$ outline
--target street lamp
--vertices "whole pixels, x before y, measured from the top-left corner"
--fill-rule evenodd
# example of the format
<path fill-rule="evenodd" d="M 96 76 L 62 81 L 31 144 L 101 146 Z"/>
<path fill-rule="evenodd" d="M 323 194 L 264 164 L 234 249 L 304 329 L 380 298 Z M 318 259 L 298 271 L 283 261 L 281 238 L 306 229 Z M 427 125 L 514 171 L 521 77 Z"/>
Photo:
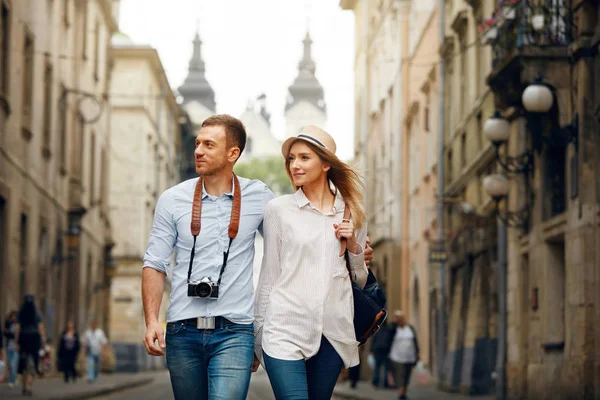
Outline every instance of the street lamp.
<path fill-rule="evenodd" d="M 68 213 L 68 226 L 66 234 L 67 238 L 67 246 L 70 251 L 75 251 L 78 247 L 80 242 L 81 232 L 81 220 L 87 211 L 82 207 L 77 207 L 79 208 L 71 209 Z"/>
<path fill-rule="evenodd" d="M 571 123 L 562 128 L 556 120 L 558 114 L 557 109 L 556 89 L 553 86 L 543 81 L 542 77 L 538 76 L 533 82 L 526 87 L 522 94 L 521 100 L 527 121 L 528 127 L 531 132 L 533 148 L 539 152 L 544 144 L 555 146 L 565 146 L 573 142 L 577 149 L 578 122 L 578 117 L 576 113 Z M 543 129 L 545 121 L 548 129 Z"/>
<path fill-rule="evenodd" d="M 532 163 L 532 153 L 528 150 L 514 157 L 507 154 L 501 154 L 500 148 L 507 145 L 510 133 L 510 123 L 497 111 L 486 121 L 483 128 L 485 137 L 492 142 L 495 148 L 497 160 L 504 170 L 510 173 L 520 173 L 527 174 Z"/>
<path fill-rule="evenodd" d="M 502 174 L 493 174 L 485 177 L 483 181 L 483 187 L 487 194 L 495 201 L 495 213 L 507 226 L 520 229 L 524 232 L 528 231 L 529 210 L 530 206 L 529 203 L 525 204 L 521 209 L 515 212 L 508 211 L 506 206 L 504 212 L 500 212 L 500 202 L 507 199 L 509 188 L 509 183 L 507 177 Z"/>

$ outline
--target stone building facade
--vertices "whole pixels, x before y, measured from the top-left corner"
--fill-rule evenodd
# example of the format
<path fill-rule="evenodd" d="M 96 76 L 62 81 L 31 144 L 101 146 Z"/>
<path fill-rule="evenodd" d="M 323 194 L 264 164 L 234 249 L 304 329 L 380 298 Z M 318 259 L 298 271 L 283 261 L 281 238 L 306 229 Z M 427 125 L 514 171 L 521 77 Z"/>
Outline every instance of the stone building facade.
<path fill-rule="evenodd" d="M 85 2 L 71 1 L 1 0 L 0 5 L 0 116 L 0 291 L 0 313 L 4 316 L 6 312 L 19 307 L 24 294 L 33 293 L 44 317 L 49 339 L 55 341 L 68 320 L 73 320 L 80 331 L 93 319 L 97 319 L 101 326 L 107 326 L 107 298 L 112 237 L 108 211 L 108 179 L 106 166 L 108 161 L 110 108 L 106 104 L 105 94 L 109 88 L 110 66 L 110 37 L 117 29 L 119 1 L 100 0 Z"/>
<path fill-rule="evenodd" d="M 525 1 L 516 5 L 514 19 L 495 24 L 499 37 L 514 37 L 515 41 L 495 40 L 490 44 L 493 51 L 492 69 L 487 80 L 495 96 L 495 106 L 510 125 L 508 148 L 511 156 L 530 154 L 527 171 L 512 178 L 507 207 L 509 212 L 517 214 L 520 225 L 508 229 L 507 272 L 507 350 L 506 359 L 507 397 L 511 399 L 531 399 L 560 398 L 595 399 L 600 397 L 600 301 L 598 282 L 600 278 L 600 160 L 600 7 L 597 2 L 551 2 L 546 16 L 540 15 L 537 28 L 525 18 L 532 12 Z M 541 115 L 545 122 L 539 126 L 535 120 L 541 116 L 527 110 L 522 99 L 523 91 L 539 77 L 552 91 L 552 107 Z"/>
<path fill-rule="evenodd" d="M 110 101 L 111 111 L 110 185 L 109 194 L 110 214 L 115 245 L 113 252 L 116 268 L 111 289 L 111 308 L 110 331 L 113 337 L 112 345 L 116 356 L 116 371 L 137 371 L 164 366 L 164 360 L 148 356 L 141 342 L 145 329 L 141 295 L 141 277 L 143 260 L 153 219 L 155 203 L 162 192 L 180 182 L 179 158 L 181 143 L 179 120 L 179 110 L 157 51 L 149 46 L 135 44 L 122 34 L 113 36 L 112 44 L 113 64 Z M 167 282 L 158 320 L 165 324 L 168 305 L 169 287 Z"/>
<path fill-rule="evenodd" d="M 487 394 L 493 391 L 492 373 L 495 369 L 497 342 L 497 292 L 495 275 L 497 254 L 496 241 L 496 219 L 493 213 L 492 201 L 483 189 L 482 179 L 496 169 L 494 147 L 484 138 L 483 123 L 494 112 L 494 98 L 487 85 L 485 80 L 491 68 L 491 50 L 480 43 L 477 27 L 482 18 L 494 11 L 495 1 L 466 2 L 459 0 L 447 2 L 444 41 L 440 47 L 440 56 L 445 59 L 444 144 L 444 174 L 444 191 L 441 199 L 444 203 L 444 241 L 449 261 L 445 264 L 446 322 L 446 347 L 441 374 L 441 386 L 452 391 L 460 391 L 467 394 Z"/>

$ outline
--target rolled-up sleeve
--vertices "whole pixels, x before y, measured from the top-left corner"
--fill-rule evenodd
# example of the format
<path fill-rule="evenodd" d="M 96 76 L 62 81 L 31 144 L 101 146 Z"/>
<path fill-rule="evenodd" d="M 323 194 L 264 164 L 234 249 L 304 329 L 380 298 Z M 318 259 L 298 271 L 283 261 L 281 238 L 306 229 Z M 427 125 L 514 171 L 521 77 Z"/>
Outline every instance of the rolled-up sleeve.
<path fill-rule="evenodd" d="M 144 268 L 148 267 L 163 273 L 167 274 L 171 263 L 171 257 L 176 242 L 177 234 L 176 227 L 171 209 L 173 204 L 171 198 L 170 191 L 165 191 L 159 198 L 156 205 L 152 228 L 150 234 L 148 245 L 144 257 Z"/>
<path fill-rule="evenodd" d="M 361 228 L 356 231 L 357 245 L 358 249 L 356 255 L 348 250 L 348 257 L 349 263 L 353 273 L 353 279 L 362 287 L 365 287 L 368 275 L 368 270 L 365 264 L 364 257 L 364 248 L 366 248 L 367 226 L 366 228 L 366 222 Z"/>

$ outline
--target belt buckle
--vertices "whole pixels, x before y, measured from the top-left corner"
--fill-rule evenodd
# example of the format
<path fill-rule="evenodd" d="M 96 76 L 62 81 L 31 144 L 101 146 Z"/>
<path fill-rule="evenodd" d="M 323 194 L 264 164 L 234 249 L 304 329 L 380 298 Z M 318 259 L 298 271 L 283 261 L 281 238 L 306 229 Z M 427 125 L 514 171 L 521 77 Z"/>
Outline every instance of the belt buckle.
<path fill-rule="evenodd" d="M 214 330 L 215 328 L 215 318 L 213 317 L 204 318 L 206 317 L 200 317 L 198 318 L 197 319 L 197 329 L 210 329 Z"/>

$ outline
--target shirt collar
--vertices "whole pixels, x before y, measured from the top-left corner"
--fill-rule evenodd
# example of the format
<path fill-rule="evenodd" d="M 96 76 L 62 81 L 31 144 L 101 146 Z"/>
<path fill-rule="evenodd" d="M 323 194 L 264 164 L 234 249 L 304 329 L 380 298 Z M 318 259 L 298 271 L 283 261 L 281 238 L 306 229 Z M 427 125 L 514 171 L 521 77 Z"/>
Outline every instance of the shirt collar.
<path fill-rule="evenodd" d="M 310 202 L 300 187 L 293 195 L 296 202 L 299 208 L 303 207 L 310 204 Z M 342 196 L 338 193 L 335 199 L 334 203 L 333 212 L 334 214 L 341 210 L 343 210 L 345 205 Z"/>
<path fill-rule="evenodd" d="M 223 195 L 229 197 L 227 198 L 233 199 L 233 198 L 235 191 L 235 186 L 233 176 L 232 177 L 232 191 L 229 193 L 223 193 Z M 202 183 L 202 197 L 203 201 L 209 195 L 206 191 L 204 183 L 204 180 Z"/>

